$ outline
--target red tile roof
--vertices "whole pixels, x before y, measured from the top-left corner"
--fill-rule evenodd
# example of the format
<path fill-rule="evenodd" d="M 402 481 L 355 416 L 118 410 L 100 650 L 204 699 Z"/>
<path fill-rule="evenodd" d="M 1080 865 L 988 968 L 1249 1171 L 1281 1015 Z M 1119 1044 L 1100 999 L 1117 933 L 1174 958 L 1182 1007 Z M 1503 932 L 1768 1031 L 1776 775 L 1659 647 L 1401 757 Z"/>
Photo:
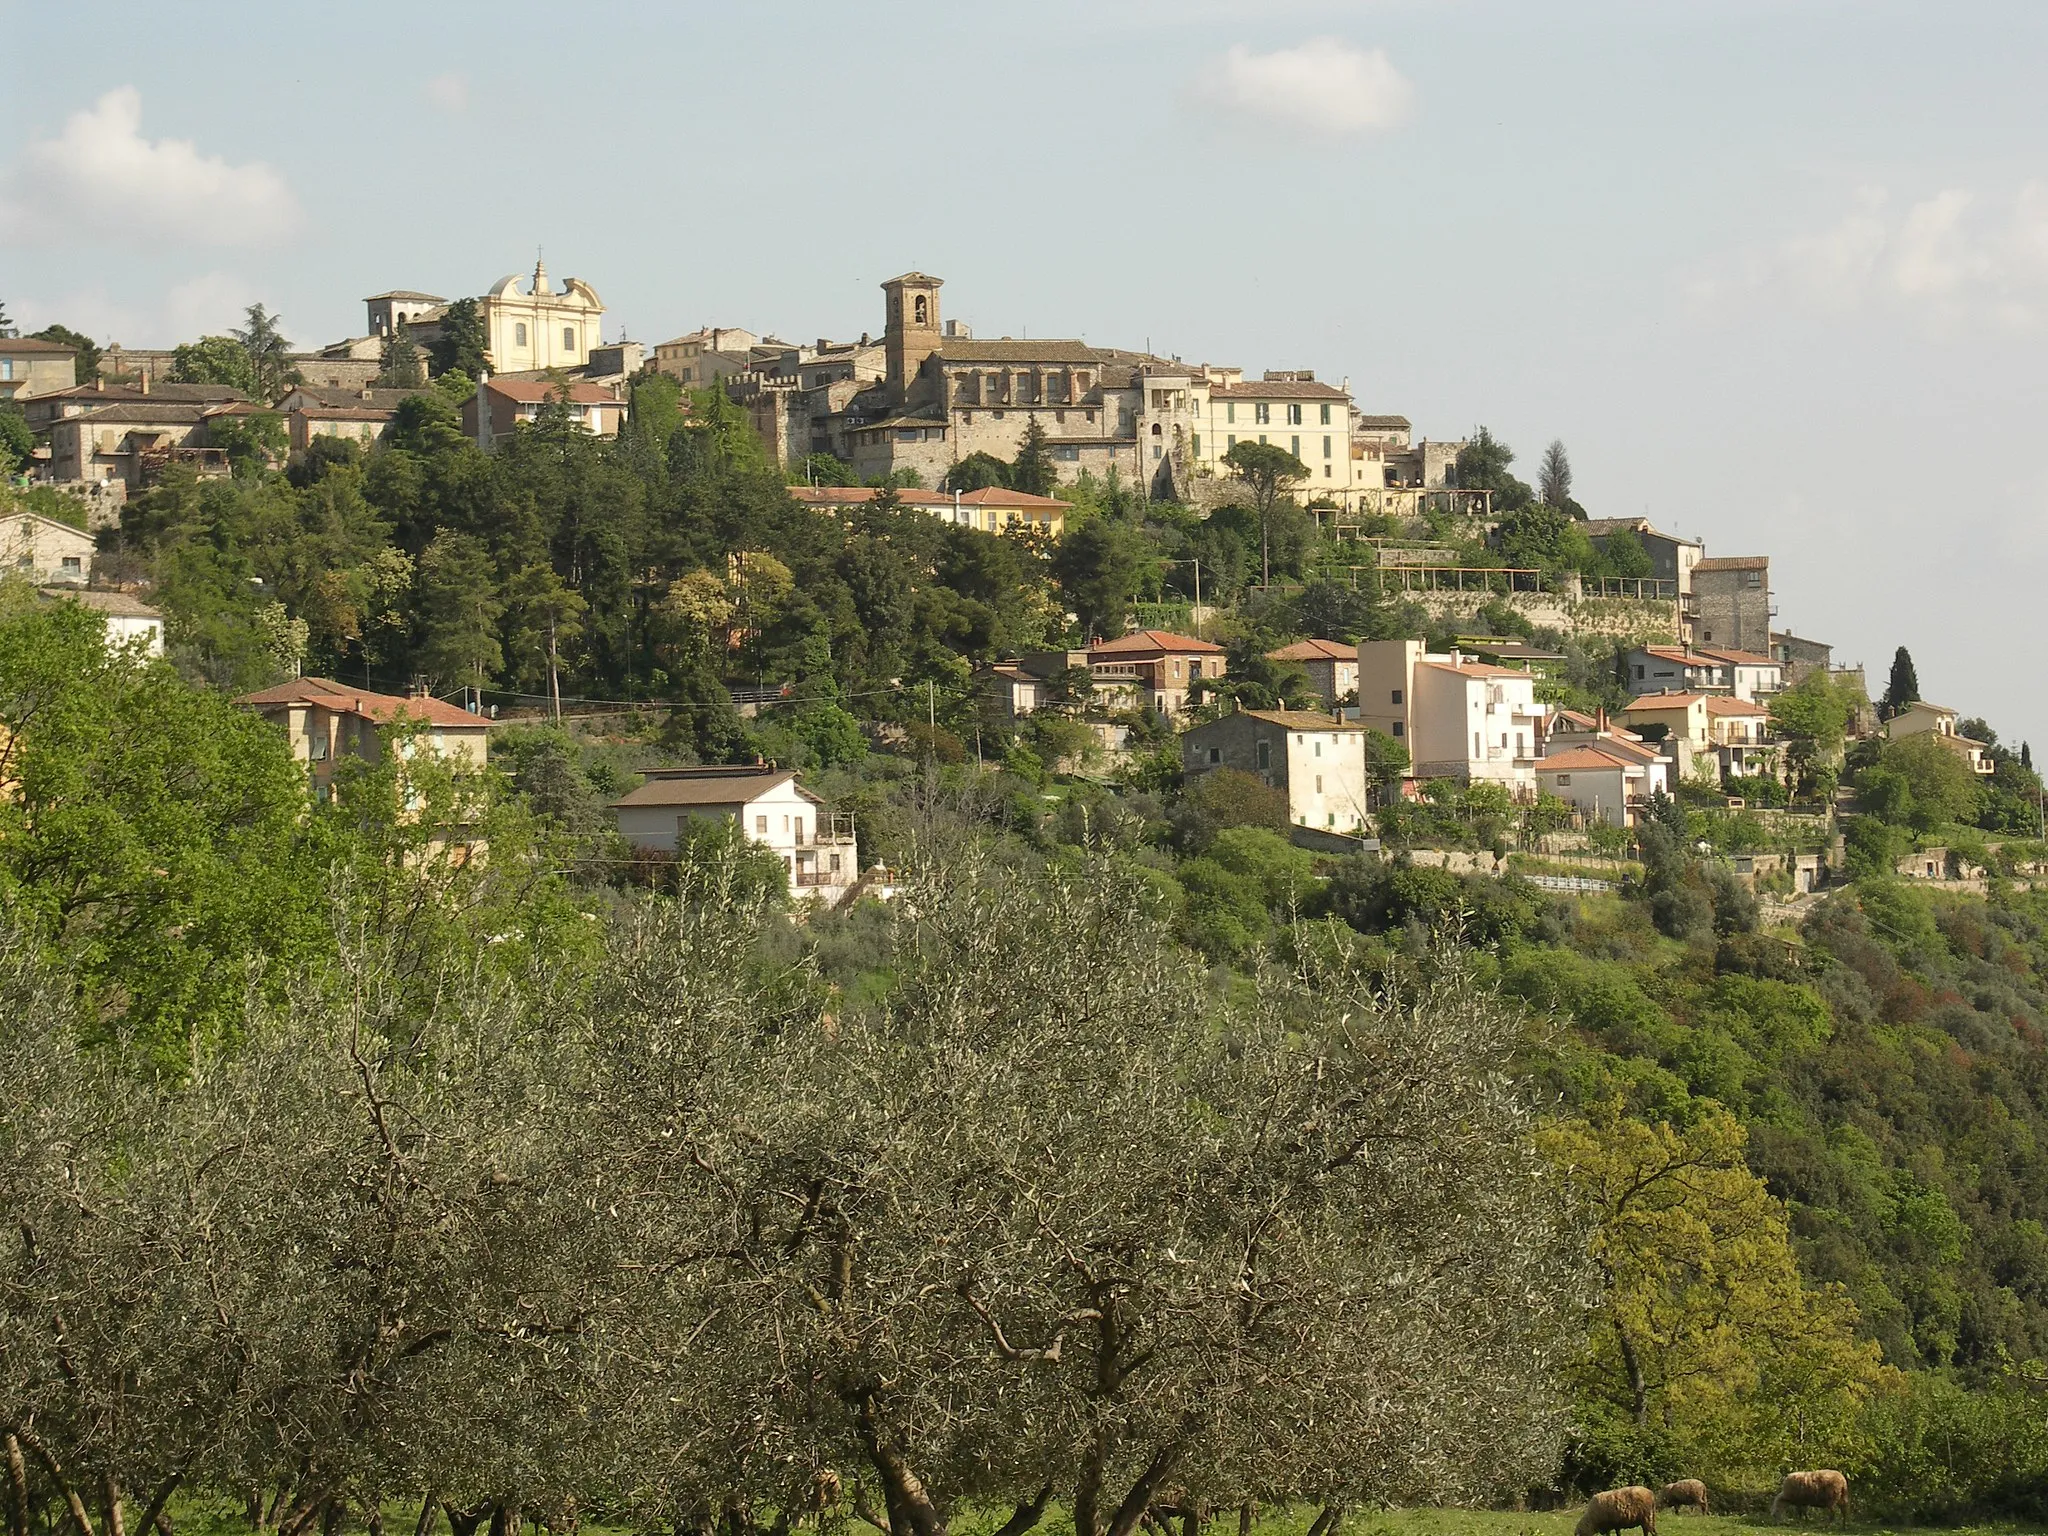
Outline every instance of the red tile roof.
<path fill-rule="evenodd" d="M 1465 662 L 1457 663 L 1434 661 L 1425 661 L 1424 665 L 1470 677 L 1483 678 L 1491 677 L 1530 680 L 1532 675 L 1525 671 L 1476 662 Z"/>
<path fill-rule="evenodd" d="M 1267 659 L 1283 661 L 1343 660 L 1356 661 L 1358 652 L 1355 646 L 1348 646 L 1330 640 L 1310 638 L 1267 652 Z"/>
<path fill-rule="evenodd" d="M 1136 631 L 1113 640 L 1099 642 L 1088 647 L 1090 658 L 1177 654 L 1223 654 L 1225 647 L 1179 634 L 1148 629 Z"/>
<path fill-rule="evenodd" d="M 1538 772 L 1609 771 L 1639 766 L 1618 755 L 1612 755 L 1595 746 L 1582 746 L 1541 759 Z"/>
<path fill-rule="evenodd" d="M 1343 390 L 1321 382 L 1294 380 L 1263 380 L 1217 385 L 1212 388 L 1212 397 L 1231 399 L 1245 398 L 1338 400 L 1349 399 Z"/>
<path fill-rule="evenodd" d="M 625 402 L 609 390 L 584 380 L 573 380 L 561 385 L 544 379 L 513 379 L 491 378 L 484 383 L 483 388 L 520 403 L 540 403 L 554 397 L 561 397 L 573 404 L 609 404 L 623 409 Z"/>
<path fill-rule="evenodd" d="M 305 677 L 244 695 L 236 702 L 255 709 L 290 704 L 308 704 L 386 724 L 407 715 L 434 725 L 487 729 L 486 719 L 452 704 L 429 696 L 405 697 L 383 694 L 315 677 Z"/>
<path fill-rule="evenodd" d="M 1755 717 L 1768 716 L 1770 712 L 1766 707 L 1752 702 L 1729 697 L 1709 696 L 1706 700 L 1707 713 L 1711 715 Z"/>
<path fill-rule="evenodd" d="M 1692 567 L 1695 573 L 1709 573 L 1733 571 L 1768 569 L 1768 556 L 1744 556 L 1700 560 Z"/>
<path fill-rule="evenodd" d="M 1643 695 L 1633 700 L 1625 708 L 1624 713 L 1631 713 L 1665 709 L 1688 708 L 1693 704 L 1707 701 L 1709 696 L 1697 693 L 1663 692 Z"/>

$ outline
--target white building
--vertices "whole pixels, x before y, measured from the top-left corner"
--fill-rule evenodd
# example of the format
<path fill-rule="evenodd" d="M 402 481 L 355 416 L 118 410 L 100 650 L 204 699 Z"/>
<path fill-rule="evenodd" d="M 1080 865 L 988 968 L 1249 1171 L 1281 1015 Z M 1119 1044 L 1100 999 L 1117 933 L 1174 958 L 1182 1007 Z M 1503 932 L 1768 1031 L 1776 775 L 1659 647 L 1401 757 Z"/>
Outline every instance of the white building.
<path fill-rule="evenodd" d="M 1634 695 L 1673 692 L 1721 693 L 1754 704 L 1770 697 L 1783 687 L 1785 663 L 1770 656 L 1721 648 L 1649 646 L 1631 650 L 1624 659 L 1626 685 Z"/>
<path fill-rule="evenodd" d="M 827 812 L 820 799 L 797 783 L 795 771 L 757 765 L 647 769 L 645 783 L 611 804 L 621 836 L 636 847 L 673 853 L 683 826 L 691 819 L 735 821 L 750 839 L 774 851 L 782 860 L 796 895 L 821 897 L 827 904 L 837 904 L 851 889 L 860 874 L 852 816 Z"/>
<path fill-rule="evenodd" d="M 60 587 L 44 587 L 42 595 L 49 600 L 74 602 L 100 615 L 104 621 L 110 646 L 122 648 L 139 643 L 143 655 L 154 658 L 164 654 L 164 622 L 161 612 L 125 593 Z"/>
<path fill-rule="evenodd" d="M 1241 710 L 1191 729 L 1181 737 L 1184 773 L 1190 780 L 1222 766 L 1246 772 L 1288 795 L 1288 819 L 1293 826 L 1350 835 L 1362 833 L 1369 817 L 1363 727 L 1318 712 L 1289 710 Z"/>
<path fill-rule="evenodd" d="M 1387 733 L 1409 750 L 1413 778 L 1500 782 L 1519 798 L 1534 795 L 1534 768 L 1541 753 L 1548 708 L 1534 698 L 1535 678 L 1528 672 L 1480 663 L 1454 649 L 1446 654 L 1428 654 L 1420 640 L 1362 642 L 1358 647 L 1358 722 Z"/>

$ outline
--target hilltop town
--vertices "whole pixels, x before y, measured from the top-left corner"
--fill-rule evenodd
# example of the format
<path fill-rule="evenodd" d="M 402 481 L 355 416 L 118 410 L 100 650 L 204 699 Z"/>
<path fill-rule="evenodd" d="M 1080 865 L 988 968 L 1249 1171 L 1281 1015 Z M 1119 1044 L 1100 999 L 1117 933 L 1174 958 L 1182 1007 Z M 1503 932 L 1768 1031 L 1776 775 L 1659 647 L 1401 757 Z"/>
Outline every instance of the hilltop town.
<path fill-rule="evenodd" d="M 291 722 L 298 753 L 317 765 L 348 718 L 430 698 L 484 760 L 490 722 L 613 720 L 628 701 L 653 721 L 614 825 L 638 847 L 673 850 L 677 809 L 704 807 L 790 832 L 771 840 L 792 879 L 840 900 L 865 868 L 849 813 L 826 812 L 842 839 L 827 850 L 799 812 L 754 803 L 866 755 L 1037 766 L 1076 784 L 1245 783 L 1275 797 L 1274 824 L 1320 854 L 1397 849 L 1500 870 L 1508 854 L 1617 853 L 1660 798 L 1684 797 L 1751 878 L 1797 898 L 1846 872 L 1857 803 L 1845 780 L 1889 742 L 1922 736 L 1993 796 L 1982 838 L 1931 840 L 1908 822 L 1864 826 L 1854 859 L 1939 881 L 1980 879 L 2006 834 L 2039 833 L 2039 807 L 1992 727 L 1921 699 L 1908 661 L 1873 708 L 1864 671 L 1783 618 L 1767 552 L 1714 550 L 1637 517 L 1594 517 L 1573 498 L 1568 452 L 1553 442 L 1528 485 L 1486 429 L 1444 439 L 1308 370 L 1203 363 L 1059 338 L 986 337 L 942 313 L 944 280 L 914 270 L 881 282 L 880 331 L 796 344 L 743 326 L 705 326 L 655 345 L 606 339 L 598 289 L 536 265 L 465 299 L 394 289 L 367 298 L 362 335 L 299 351 L 258 305 L 244 330 L 157 352 L 99 346 L 62 327 L 0 339 L 16 491 L 0 557 L 48 593 L 73 591 L 117 627 Z M 195 534 L 217 554 L 232 511 L 268 482 L 349 498 L 339 546 L 287 529 L 231 537 L 247 582 L 194 571 Z M 709 455 L 815 527 L 704 536 L 720 509 L 663 510 L 660 480 Z M 829 564 L 836 613 L 803 564 Z"/>
<path fill-rule="evenodd" d="M 1804 631 L 1769 557 L 1580 504 L 1563 441 L 1521 455 L 1484 426 L 1439 431 L 1300 367 L 972 333 L 922 272 L 881 281 L 877 331 L 801 344 L 722 324 L 649 345 L 608 339 L 599 285 L 536 266 L 463 298 L 395 288 L 367 299 L 362 334 L 307 349 L 268 311 L 161 352 L 0 330 L 0 1078 L 25 1087 L 0 1099 L 0 1418 L 13 1529 L 168 1536 L 174 1519 L 250 1536 L 594 1528 L 730 1535 L 865 1523 L 888 1536 L 945 1536 L 951 1512 L 1019 1536 L 1070 1511 L 1079 1536 L 1188 1531 L 1229 1509 L 1248 1536 L 1339 1536 L 1347 1507 L 1438 1504 L 1563 1536 L 1565 1500 L 1761 1509 L 1772 1490 L 1913 1522 L 2025 1508 L 2048 1474 L 2037 1395 L 2048 1350 L 2048 901 L 2044 798 L 2029 746 L 1924 697 L 1905 633 L 1881 676 Z"/>

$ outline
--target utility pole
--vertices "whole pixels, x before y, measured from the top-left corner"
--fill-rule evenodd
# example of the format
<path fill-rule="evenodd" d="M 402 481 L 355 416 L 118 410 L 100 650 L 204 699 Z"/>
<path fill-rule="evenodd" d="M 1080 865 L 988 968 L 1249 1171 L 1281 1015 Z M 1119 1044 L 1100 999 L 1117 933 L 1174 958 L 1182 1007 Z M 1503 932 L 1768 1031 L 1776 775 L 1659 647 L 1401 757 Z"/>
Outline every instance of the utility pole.
<path fill-rule="evenodd" d="M 549 682 L 553 722 L 559 727 L 561 720 L 561 705 L 559 689 L 558 660 L 555 617 L 551 611 L 549 618 Z"/>
<path fill-rule="evenodd" d="M 932 734 L 934 754 L 936 750 L 935 686 L 935 680 L 928 679 L 927 683 L 928 695 L 928 724 Z"/>

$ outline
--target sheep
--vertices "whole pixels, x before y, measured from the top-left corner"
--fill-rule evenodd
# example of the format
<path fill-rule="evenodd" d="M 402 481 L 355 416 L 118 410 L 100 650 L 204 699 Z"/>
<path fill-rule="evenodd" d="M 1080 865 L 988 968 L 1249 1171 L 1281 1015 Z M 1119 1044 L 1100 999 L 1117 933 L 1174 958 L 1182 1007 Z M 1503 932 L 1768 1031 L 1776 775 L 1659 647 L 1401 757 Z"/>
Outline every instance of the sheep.
<path fill-rule="evenodd" d="M 1598 1493 L 1591 1499 L 1576 1525 L 1573 1536 L 1601 1536 L 1605 1533 L 1631 1527 L 1640 1527 L 1645 1536 L 1656 1536 L 1656 1496 L 1648 1487 L 1633 1485 Z"/>
<path fill-rule="evenodd" d="M 1665 1485 L 1657 1493 L 1658 1506 L 1666 1508 L 1694 1507 L 1702 1514 L 1710 1514 L 1709 1498 L 1705 1484 L 1697 1479 L 1682 1479 Z"/>
<path fill-rule="evenodd" d="M 1824 1469 L 1787 1473 L 1769 1511 L 1774 1520 L 1786 1505 L 1818 1508 L 1825 1513 L 1836 1514 L 1845 1522 L 1849 1511 L 1848 1481 L 1841 1471 Z"/>

